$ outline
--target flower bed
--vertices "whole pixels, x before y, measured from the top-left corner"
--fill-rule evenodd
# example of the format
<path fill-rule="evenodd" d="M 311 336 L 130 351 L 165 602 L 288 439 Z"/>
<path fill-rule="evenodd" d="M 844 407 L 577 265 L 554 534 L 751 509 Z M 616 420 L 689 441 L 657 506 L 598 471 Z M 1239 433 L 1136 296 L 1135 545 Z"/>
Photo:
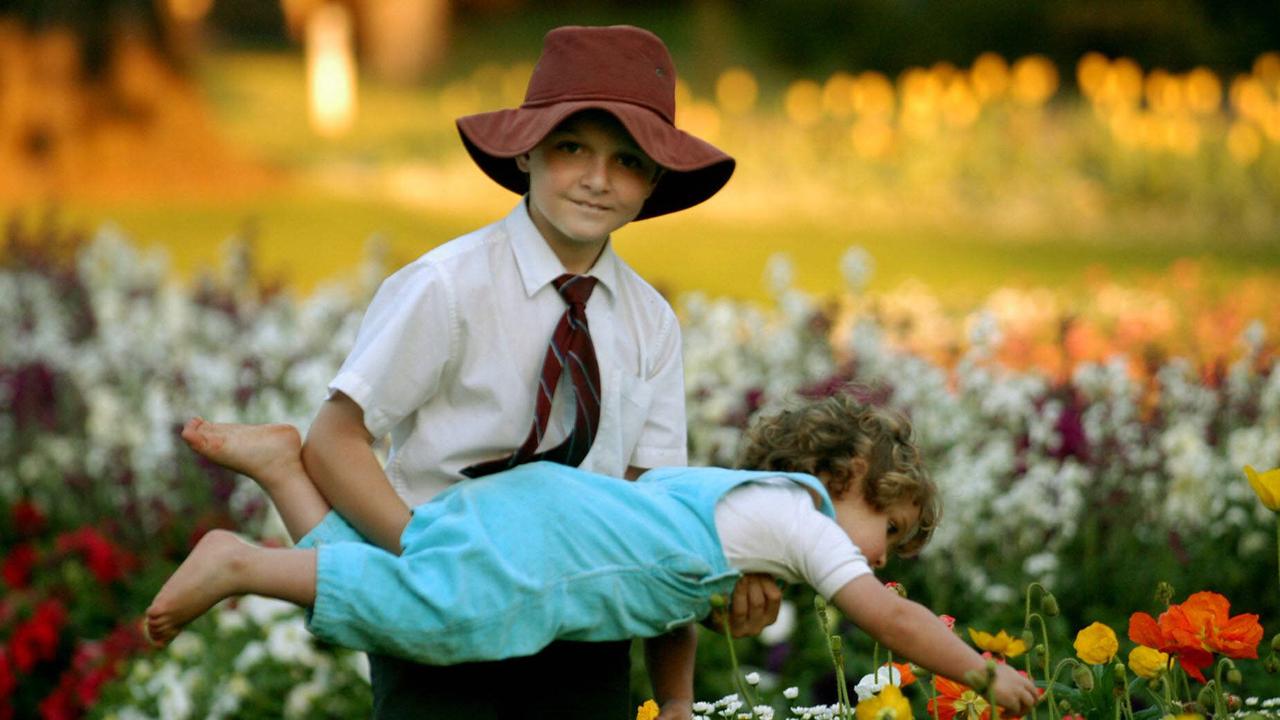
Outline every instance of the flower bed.
<path fill-rule="evenodd" d="M 845 268 L 853 283 L 846 297 L 820 301 L 791 289 L 779 264 L 770 308 L 690 296 L 678 302 L 684 329 L 692 462 L 729 464 L 747 417 L 796 393 L 826 393 L 851 381 L 878 400 L 910 412 L 944 497 L 947 517 L 920 562 L 887 570 L 934 606 L 982 628 L 1015 627 L 1024 619 L 1019 590 L 1032 580 L 1058 593 L 1062 613 L 1044 623 L 1048 642 L 1060 644 L 1093 621 L 1122 628 L 1129 612 L 1166 612 L 1150 599 L 1159 581 L 1253 603 L 1275 595 L 1273 514 L 1258 502 L 1240 468 L 1280 466 L 1280 377 L 1274 340 L 1280 319 L 1255 288 L 1225 298 L 1176 286 L 1147 289 L 1128 305 L 1097 296 L 1084 305 L 1026 319 L 1008 292 L 994 294 L 985 309 L 960 318 L 894 297 L 860 294 L 867 264 L 854 253 Z M 271 655 L 271 637 L 297 626 L 297 615 L 280 614 L 240 625 L 243 607 L 222 609 L 167 653 L 134 659 L 140 644 L 131 628 L 160 582 L 199 534 L 213 527 L 233 527 L 254 536 L 284 536 L 254 484 L 199 461 L 176 443 L 176 429 L 193 413 L 228 421 L 285 421 L 304 428 L 355 332 L 369 288 L 330 289 L 299 299 L 246 282 L 245 257 L 232 252 L 227 274 L 186 289 L 167 283 L 164 263 L 106 229 L 82 247 L 55 232 L 31 239 L 12 232 L 0 280 L 0 454 L 0 566 L 6 591 L 0 604 L 0 699 L 14 717 L 125 713 L 257 716 L 306 715 L 329 690 L 366 703 L 359 671 L 342 652 L 294 636 L 291 651 Z M 784 622 L 761 638 L 734 642 L 737 654 L 765 689 L 795 686 L 800 704 L 836 697 L 826 638 L 808 623 Z M 720 697 L 732 691 L 725 644 L 704 637 L 698 676 L 699 697 Z M 1134 334 L 1130 317 L 1163 298 L 1176 323 Z M 1081 353 L 1069 333 L 1043 333 L 1042 327 L 1063 327 L 1068 317 L 1089 321 L 1095 343 Z M 839 622 L 835 632 L 847 638 L 850 668 L 864 666 L 875 650 Z M 256 642 L 269 653 L 247 689 L 240 663 Z M 1179 335 L 1187 317 L 1204 317 L 1214 330 Z M 789 613 L 811 601 L 795 589 L 788 594 Z M 1131 352 L 1158 347 L 1140 360 L 1106 351 Z M 1244 669 L 1246 684 L 1260 682 L 1261 669 Z M 1244 608 L 1274 619 L 1273 607 Z"/>

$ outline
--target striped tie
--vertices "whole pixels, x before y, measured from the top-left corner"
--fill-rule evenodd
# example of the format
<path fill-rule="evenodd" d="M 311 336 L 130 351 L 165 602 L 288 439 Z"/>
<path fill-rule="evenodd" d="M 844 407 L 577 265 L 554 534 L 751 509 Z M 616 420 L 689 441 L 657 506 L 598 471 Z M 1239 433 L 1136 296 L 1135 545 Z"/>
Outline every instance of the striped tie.
<path fill-rule="evenodd" d="M 502 471 L 520 464 L 541 460 L 548 460 L 575 467 L 585 458 L 594 441 L 600 414 L 600 374 L 587 322 L 585 305 L 597 282 L 596 278 L 565 273 L 553 280 L 553 284 L 568 305 L 553 333 L 542 368 L 536 400 L 533 424 L 524 443 L 509 457 L 476 464 L 463 469 L 461 474 L 473 478 Z M 567 366 L 571 378 L 576 410 L 574 426 L 570 434 L 559 446 L 537 453 L 545 431 L 555 390 Z"/>

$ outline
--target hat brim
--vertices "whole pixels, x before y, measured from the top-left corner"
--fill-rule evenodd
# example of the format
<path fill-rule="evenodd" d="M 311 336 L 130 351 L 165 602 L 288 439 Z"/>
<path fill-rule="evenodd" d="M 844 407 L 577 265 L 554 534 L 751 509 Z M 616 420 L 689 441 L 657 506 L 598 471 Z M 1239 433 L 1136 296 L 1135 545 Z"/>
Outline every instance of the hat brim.
<path fill-rule="evenodd" d="M 714 146 L 671 125 L 651 110 L 629 103 L 592 100 L 567 102 L 540 107 L 521 107 L 465 116 L 457 119 L 456 124 L 468 153 L 481 169 L 498 184 L 521 195 L 528 191 L 528 176 L 517 167 L 514 158 L 531 150 L 560 123 L 573 114 L 585 110 L 596 109 L 608 112 L 619 120 L 643 151 L 666 170 L 636 219 L 653 217 L 681 210 L 703 202 L 721 189 L 732 175 L 735 165 L 734 159 Z"/>

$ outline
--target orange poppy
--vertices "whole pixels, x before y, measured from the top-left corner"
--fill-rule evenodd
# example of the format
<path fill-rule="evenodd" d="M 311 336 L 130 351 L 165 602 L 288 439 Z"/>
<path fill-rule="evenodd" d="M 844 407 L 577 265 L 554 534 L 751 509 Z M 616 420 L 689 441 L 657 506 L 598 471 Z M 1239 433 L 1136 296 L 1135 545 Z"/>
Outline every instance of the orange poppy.
<path fill-rule="evenodd" d="M 1264 635 L 1256 614 L 1242 614 L 1231 617 L 1229 601 L 1222 595 L 1210 592 L 1197 592 L 1179 605 L 1172 605 L 1156 619 L 1143 612 L 1134 613 L 1130 619 L 1129 636 L 1132 641 L 1176 656 L 1186 672 L 1200 682 L 1205 682 L 1203 670 L 1212 664 L 1214 651 L 1233 658 L 1257 658 L 1257 646 Z"/>

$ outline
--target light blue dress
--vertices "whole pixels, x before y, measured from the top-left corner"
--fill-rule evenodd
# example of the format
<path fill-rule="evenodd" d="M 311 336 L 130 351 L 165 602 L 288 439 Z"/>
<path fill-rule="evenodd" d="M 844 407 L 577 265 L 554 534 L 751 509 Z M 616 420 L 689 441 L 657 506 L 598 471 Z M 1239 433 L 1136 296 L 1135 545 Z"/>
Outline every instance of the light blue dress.
<path fill-rule="evenodd" d="M 462 481 L 415 510 L 401 538 L 403 553 L 397 557 L 370 544 L 333 512 L 297 545 L 318 548 L 316 600 L 309 617 L 309 629 L 322 640 L 362 651 L 385 653 L 428 664 L 450 664 L 533 655 L 554 640 L 603 641 L 655 636 L 709 614 L 712 595 L 729 595 L 740 574 L 727 564 L 714 523 L 715 504 L 731 488 L 763 478 L 786 477 L 820 493 L 823 513 L 834 518 L 834 509 L 822 484 L 811 475 L 702 468 L 666 468 L 649 471 L 634 483 L 547 462 L 538 462 L 479 479 Z"/>

